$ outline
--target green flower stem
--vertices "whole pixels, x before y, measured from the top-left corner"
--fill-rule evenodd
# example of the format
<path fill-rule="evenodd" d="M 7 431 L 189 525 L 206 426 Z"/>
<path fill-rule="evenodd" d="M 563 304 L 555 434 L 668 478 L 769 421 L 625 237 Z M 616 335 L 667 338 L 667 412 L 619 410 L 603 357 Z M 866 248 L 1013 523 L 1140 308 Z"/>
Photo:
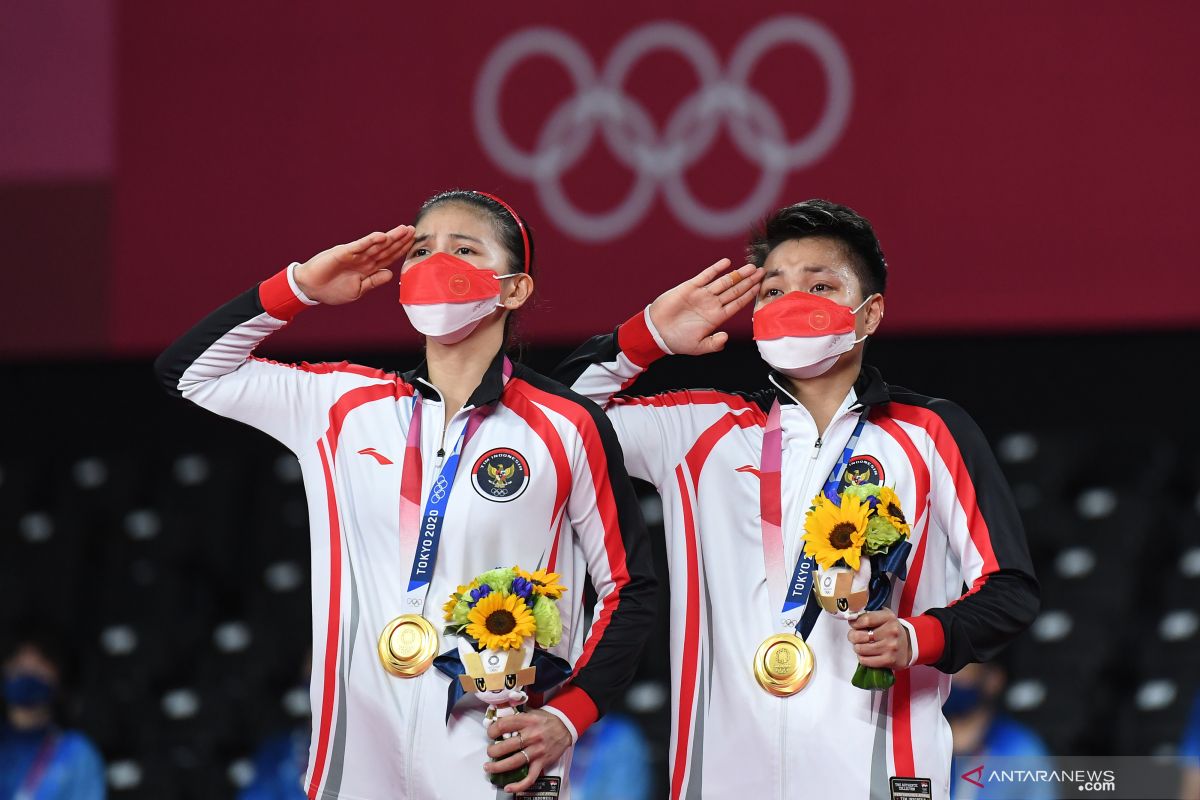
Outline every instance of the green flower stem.
<path fill-rule="evenodd" d="M 869 667 L 859 664 L 852 678 L 851 683 L 858 688 L 868 690 L 881 690 L 890 688 L 895 683 L 895 676 L 891 669 Z"/>

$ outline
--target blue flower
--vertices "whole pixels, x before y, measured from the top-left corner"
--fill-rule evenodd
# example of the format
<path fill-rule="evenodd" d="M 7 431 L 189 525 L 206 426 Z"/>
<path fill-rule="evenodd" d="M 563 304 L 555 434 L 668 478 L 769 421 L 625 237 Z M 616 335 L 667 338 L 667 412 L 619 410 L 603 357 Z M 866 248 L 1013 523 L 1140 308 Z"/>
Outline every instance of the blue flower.
<path fill-rule="evenodd" d="M 485 583 L 476 588 L 471 590 L 470 594 L 471 598 L 468 605 L 472 607 L 482 599 L 492 593 L 492 588 L 487 584 Z"/>
<path fill-rule="evenodd" d="M 532 583 L 526 579 L 521 577 L 517 577 L 513 580 L 512 587 L 512 592 L 523 599 L 528 604 L 532 605 L 532 597 L 534 588 Z"/>

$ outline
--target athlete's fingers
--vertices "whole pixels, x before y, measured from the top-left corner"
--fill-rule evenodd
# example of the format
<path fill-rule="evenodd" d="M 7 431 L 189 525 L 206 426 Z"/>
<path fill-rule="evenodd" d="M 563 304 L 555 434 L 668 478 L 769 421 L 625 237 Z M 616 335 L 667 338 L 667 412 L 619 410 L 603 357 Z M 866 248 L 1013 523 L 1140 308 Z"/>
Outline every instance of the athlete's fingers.
<path fill-rule="evenodd" d="M 903 668 L 905 665 L 899 663 L 895 657 L 891 655 L 884 655 L 882 656 L 876 656 L 860 657 L 859 663 L 867 667 L 891 669 Z"/>
<path fill-rule="evenodd" d="M 851 628 L 848 632 L 847 638 L 851 644 L 863 644 L 871 641 L 870 635 L 866 630 L 862 630 Z"/>
<path fill-rule="evenodd" d="M 717 283 L 723 290 L 717 296 L 719 301 L 723 304 L 728 304 L 750 293 L 752 297 L 754 290 L 761 281 L 761 270 L 749 263 L 721 277 Z"/>
<path fill-rule="evenodd" d="M 405 224 L 401 224 L 390 230 L 386 233 L 392 238 L 397 240 L 410 239 L 414 237 L 415 233 L 415 228 L 411 225 Z"/>
<path fill-rule="evenodd" d="M 372 247 L 385 243 L 388 239 L 387 234 L 378 231 L 367 235 L 353 242 L 348 245 L 351 254 L 356 256 L 364 254 Z"/>
<path fill-rule="evenodd" d="M 695 287 L 706 287 L 711 283 L 733 263 L 727 258 L 723 258 L 703 270 L 688 282 Z"/>
<path fill-rule="evenodd" d="M 849 621 L 850 627 L 854 629 L 864 630 L 868 629 L 881 627 L 888 622 L 896 619 L 894 612 L 889 609 L 883 609 L 876 611 L 866 612 Z"/>
<path fill-rule="evenodd" d="M 534 783 L 541 775 L 543 767 L 543 761 L 540 759 L 535 759 L 530 762 L 528 774 L 524 780 L 504 786 L 505 791 L 513 794 L 524 791 L 533 785 Z"/>
<path fill-rule="evenodd" d="M 511 715 L 496 718 L 496 722 L 494 722 L 487 727 L 487 735 L 494 739 L 498 739 L 506 733 L 513 733 L 525 726 L 520 722 L 521 714 L 509 714 Z"/>
<path fill-rule="evenodd" d="M 509 771 L 520 768 L 526 764 L 526 756 L 519 747 L 517 750 L 503 758 L 485 763 L 484 768 L 485 772 L 495 774 Z"/>
<path fill-rule="evenodd" d="M 390 269 L 381 269 L 372 274 L 368 275 L 363 279 L 362 286 L 362 290 L 364 293 L 380 286 L 384 285 L 392 280 L 393 274 Z"/>
<path fill-rule="evenodd" d="M 521 737 L 513 736 L 495 741 L 486 748 L 487 755 L 491 758 L 501 758 L 513 754 L 522 749 L 525 749 L 525 744 Z"/>
<path fill-rule="evenodd" d="M 368 264 L 364 265 L 366 271 L 368 272 L 393 266 L 405 256 L 409 246 L 399 246 L 395 243 L 391 243 L 381 250 L 368 256 L 370 260 Z"/>
<path fill-rule="evenodd" d="M 854 644 L 853 649 L 855 653 L 860 659 L 866 657 L 883 656 L 893 652 L 897 649 L 893 643 L 877 641 L 864 643 Z"/>
<path fill-rule="evenodd" d="M 717 332 L 706 337 L 700 342 L 701 354 L 706 353 L 713 353 L 721 351 L 725 346 L 728 341 L 728 334 L 724 332 Z"/>

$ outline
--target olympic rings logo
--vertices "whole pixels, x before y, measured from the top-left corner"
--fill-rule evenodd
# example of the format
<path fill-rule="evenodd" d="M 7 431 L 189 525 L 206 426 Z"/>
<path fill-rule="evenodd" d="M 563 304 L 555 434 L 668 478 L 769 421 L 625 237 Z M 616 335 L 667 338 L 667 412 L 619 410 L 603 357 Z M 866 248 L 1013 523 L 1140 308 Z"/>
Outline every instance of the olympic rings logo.
<path fill-rule="evenodd" d="M 833 33 L 818 21 L 804 16 L 783 16 L 769 19 L 750 31 L 738 44 L 724 70 L 708 40 L 689 27 L 670 21 L 652 22 L 635 29 L 617 44 L 599 75 L 584 47 L 566 33 L 547 27 L 528 28 L 507 38 L 490 54 L 481 71 L 474 95 L 474 116 L 477 134 L 486 153 L 505 173 L 535 183 L 542 209 L 561 230 L 583 241 L 608 241 L 624 235 L 644 218 L 660 188 L 677 221 L 697 234 L 718 238 L 744 233 L 775 204 L 789 173 L 817 162 L 835 145 L 845 128 L 852 104 L 853 82 L 848 57 Z M 818 122 L 800 138 L 790 141 L 775 105 L 747 83 L 758 61 L 775 47 L 787 44 L 801 45 L 819 61 L 827 86 L 827 101 Z M 500 115 L 500 94 L 512 69 L 531 56 L 547 56 L 565 68 L 576 92 L 549 115 L 532 150 L 516 145 L 505 130 Z M 694 197 L 686 183 L 685 172 L 707 154 L 724 125 L 741 155 L 761 169 L 756 186 L 740 205 L 712 209 Z M 661 132 L 644 106 L 624 92 L 625 79 L 640 59 L 655 51 L 668 51 L 685 58 L 699 79 L 700 88 L 674 108 Z M 612 155 L 636 176 L 631 192 L 614 208 L 600 213 L 583 211 L 566 196 L 561 177 L 585 156 L 598 131 Z"/>

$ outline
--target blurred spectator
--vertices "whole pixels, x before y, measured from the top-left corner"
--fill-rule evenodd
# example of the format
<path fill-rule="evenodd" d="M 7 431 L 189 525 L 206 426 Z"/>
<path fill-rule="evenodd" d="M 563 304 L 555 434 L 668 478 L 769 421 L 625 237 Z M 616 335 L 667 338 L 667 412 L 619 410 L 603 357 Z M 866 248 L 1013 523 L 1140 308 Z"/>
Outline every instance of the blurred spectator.
<path fill-rule="evenodd" d="M 62 663 L 52 645 L 33 636 L 22 636 L 4 654 L 3 666 L 5 718 L 0 731 L 0 798 L 19 800 L 102 800 L 105 796 L 105 765 L 94 745 L 82 733 L 61 728 L 56 706 L 61 684 Z"/>
<path fill-rule="evenodd" d="M 254 775 L 252 780 L 238 795 L 238 800 L 307 800 L 303 784 L 307 769 L 311 730 L 311 718 L 290 731 L 277 734 L 266 739 L 256 752 L 253 763 Z M 305 656 L 299 687 L 307 697 L 311 676 L 311 650 Z"/>
<path fill-rule="evenodd" d="M 268 738 L 259 749 L 254 758 L 254 779 L 238 794 L 238 800 L 305 800 L 306 795 L 303 789 L 303 781 L 307 766 L 310 732 L 308 726 Z"/>
<path fill-rule="evenodd" d="M 1181 794 L 1182 800 L 1200 800 L 1200 694 L 1197 694 L 1180 744 L 1179 755 L 1186 759 Z"/>
<path fill-rule="evenodd" d="M 995 663 L 971 663 L 954 675 L 951 693 L 942 709 L 952 728 L 954 755 L 951 772 L 950 796 L 956 800 L 1009 797 L 1025 800 L 1052 800 L 1056 795 L 1054 785 L 1047 783 L 1027 783 L 1004 785 L 990 785 L 985 789 L 980 789 L 962 779 L 961 775 L 978 766 L 989 756 L 1024 758 L 1021 768 L 1033 770 L 1053 768 L 1044 743 L 1037 733 L 1001 712 L 998 707 L 1008 680 L 1003 667 Z"/>
<path fill-rule="evenodd" d="M 637 722 L 615 711 L 609 713 L 590 727 L 578 741 L 575 747 L 570 770 L 571 797 L 575 800 L 648 800 L 651 791 L 650 752 L 649 745 Z"/>

